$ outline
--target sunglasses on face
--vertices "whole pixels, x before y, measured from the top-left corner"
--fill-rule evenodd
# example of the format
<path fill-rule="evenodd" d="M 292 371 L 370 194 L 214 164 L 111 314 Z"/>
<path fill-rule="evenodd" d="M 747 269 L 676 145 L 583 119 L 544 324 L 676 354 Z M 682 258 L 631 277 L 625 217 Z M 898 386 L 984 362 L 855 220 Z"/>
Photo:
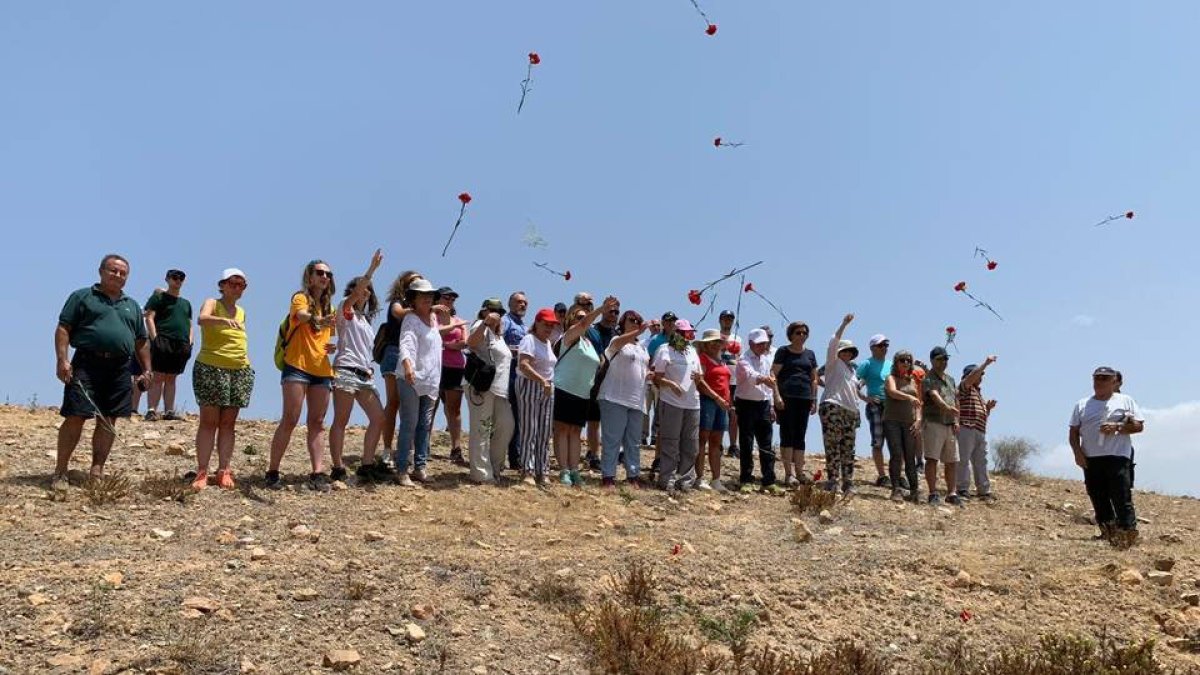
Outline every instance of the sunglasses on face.
<path fill-rule="evenodd" d="M 1108 375 L 1093 375 L 1093 380 L 1104 381 L 1112 380 L 1114 376 Z"/>
<path fill-rule="evenodd" d="M 226 280 L 228 281 L 223 282 L 228 286 L 236 288 L 243 288 L 243 289 L 247 287 L 247 283 L 242 281 Z"/>
<path fill-rule="evenodd" d="M 313 272 L 314 275 L 319 277 L 332 279 L 333 275 L 332 271 L 318 269 L 314 269 Z"/>
<path fill-rule="evenodd" d="M 184 273 L 174 273 L 169 275 L 168 274 L 168 279 L 181 281 L 185 280 L 186 276 Z"/>
<path fill-rule="evenodd" d="M 897 359 L 896 361 L 897 363 L 906 364 L 911 364 L 913 360 L 909 359 Z"/>
<path fill-rule="evenodd" d="M 626 320 L 627 323 L 633 323 L 637 325 L 641 325 L 643 324 L 643 320 L 635 317 L 631 317 Z"/>

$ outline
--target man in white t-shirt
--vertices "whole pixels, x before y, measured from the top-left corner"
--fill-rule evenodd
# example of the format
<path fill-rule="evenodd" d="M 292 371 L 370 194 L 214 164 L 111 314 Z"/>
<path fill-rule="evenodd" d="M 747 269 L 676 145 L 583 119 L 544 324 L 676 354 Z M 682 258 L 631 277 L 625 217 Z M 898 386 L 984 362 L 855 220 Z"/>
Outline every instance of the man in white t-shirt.
<path fill-rule="evenodd" d="M 1132 442 L 1130 436 L 1144 431 L 1144 419 L 1138 405 L 1131 396 L 1115 392 L 1118 386 L 1118 372 L 1111 367 L 1100 366 L 1093 373 L 1093 395 L 1078 402 L 1073 410 L 1070 421 L 1069 441 L 1074 453 L 1076 464 L 1083 470 L 1086 488 L 1103 538 L 1116 543 L 1131 543 L 1137 539 L 1137 521 L 1133 503 L 1131 474 Z"/>
<path fill-rule="evenodd" d="M 736 371 L 736 363 L 741 353 L 743 345 L 741 339 L 734 332 L 734 325 L 736 316 L 733 311 L 726 309 L 721 312 L 719 316 L 720 333 L 724 343 L 721 353 L 721 360 L 729 369 L 731 373 L 730 387 L 732 400 L 736 400 L 736 391 L 739 383 Z M 733 457 L 739 457 L 739 430 L 736 411 L 730 411 L 728 431 L 729 437 L 729 443 L 728 456 Z"/>

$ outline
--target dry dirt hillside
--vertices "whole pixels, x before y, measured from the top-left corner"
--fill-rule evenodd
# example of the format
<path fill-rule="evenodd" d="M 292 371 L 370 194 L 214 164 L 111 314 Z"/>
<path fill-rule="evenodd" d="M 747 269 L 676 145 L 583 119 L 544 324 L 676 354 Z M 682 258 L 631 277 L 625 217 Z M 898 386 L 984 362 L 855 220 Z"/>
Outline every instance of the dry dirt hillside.
<path fill-rule="evenodd" d="M 1197 642 L 1200 560 L 1200 501 L 1138 492 L 1142 543 L 1122 552 L 1095 540 L 1082 483 L 1056 480 L 995 480 L 998 501 L 959 509 L 891 504 L 884 490 L 862 485 L 856 498 L 831 508 L 827 517 L 798 513 L 787 497 L 693 493 L 676 501 L 655 490 L 603 494 L 594 480 L 586 489 L 471 486 L 439 447 L 431 467 L 437 483 L 422 489 L 354 486 L 322 495 L 301 489 L 272 493 L 260 488 L 271 422 L 240 423 L 234 466 L 244 488 L 230 493 L 211 488 L 189 499 L 172 500 L 168 485 L 144 480 L 192 469 L 194 422 L 125 422 L 108 468 L 129 478 L 130 492 L 111 503 L 92 504 L 85 490 L 74 486 L 64 502 L 48 498 L 58 418 L 54 410 L 4 406 L 0 411 L 0 641 L 0 673 L 67 672 L 319 672 L 586 673 L 589 660 L 562 608 L 596 598 L 632 559 L 647 562 L 659 578 L 659 596 L 681 634 L 699 641 L 702 627 L 753 614 L 752 644 L 803 653 L 821 650 L 848 636 L 888 655 L 894 672 L 902 673 L 960 635 L 985 648 L 1050 632 L 1156 639 L 1160 661 L 1188 671 L 1200 665 Z M 299 429 L 283 468 L 296 484 L 307 467 Z M 73 484 L 79 485 L 89 462 L 85 440 L 73 465 Z M 353 431 L 347 448 L 361 447 L 361 430 Z M 814 536 L 804 542 L 796 517 Z"/>

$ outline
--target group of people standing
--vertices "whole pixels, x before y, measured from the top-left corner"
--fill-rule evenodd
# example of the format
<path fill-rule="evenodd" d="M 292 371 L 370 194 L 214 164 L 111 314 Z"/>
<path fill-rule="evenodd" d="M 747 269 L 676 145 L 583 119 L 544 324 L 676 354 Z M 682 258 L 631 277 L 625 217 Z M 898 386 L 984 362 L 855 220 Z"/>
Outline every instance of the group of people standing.
<path fill-rule="evenodd" d="M 812 481 L 848 497 L 854 491 L 855 439 L 865 409 L 878 487 L 890 487 L 892 500 L 920 501 L 919 472 L 923 465 L 928 503 L 939 504 L 938 477 L 943 477 L 947 503 L 962 505 L 974 480 L 977 498 L 992 499 L 987 472 L 987 419 L 997 402 L 983 398 L 981 383 L 995 356 L 963 369 L 961 384 L 948 371 L 950 355 L 942 345 L 931 349 L 927 366 L 905 349 L 889 359 L 890 340 L 880 333 L 869 338 L 870 357 L 858 364 L 859 349 L 845 334 L 855 316 L 847 313 L 825 346 L 823 365 L 807 344 L 811 328 L 802 321 L 787 325 L 786 343 L 776 348 L 769 325 L 750 330 L 743 347 L 732 311 L 721 312 L 718 328 L 701 332 L 671 311 L 649 322 L 611 295 L 597 306 L 589 293 L 578 293 L 571 304 L 538 309 L 527 324 L 528 300 L 523 292 L 485 300 L 470 321 L 458 317 L 456 292 L 409 270 L 396 277 L 382 303 L 372 284 L 384 256 L 376 250 L 365 273 L 349 280 L 339 300 L 330 264 L 318 259 L 307 263 L 276 337 L 275 362 L 281 374 L 282 414 L 271 443 L 265 487 L 282 488 L 280 467 L 295 428 L 305 410 L 310 489 L 321 491 L 348 477 L 343 455 L 346 428 L 356 403 L 368 419 L 357 477 L 361 481 L 390 481 L 407 488 L 433 480 L 427 470 L 434 416 L 443 407 L 455 462 L 469 467 L 470 481 L 497 484 L 506 465 L 530 485 L 548 486 L 555 465 L 561 485 L 581 486 L 584 464 L 600 471 L 602 488 L 615 488 L 619 464 L 631 489 L 642 489 L 641 446 L 648 441 L 656 450 L 648 481 L 667 491 L 729 490 L 722 475 L 723 440 L 728 432 L 730 454 L 739 457 L 739 489 L 774 492 Z M 65 386 L 54 489 L 67 489 L 67 466 L 86 418 L 101 417 L 93 438 L 92 475 L 102 473 L 118 419 L 135 411 L 135 390 L 152 388 L 147 420 L 157 419 L 157 400 L 165 400 L 164 420 L 174 418 L 175 379 L 190 358 L 193 342 L 191 305 L 179 295 L 186 275 L 174 269 L 144 308 L 122 291 L 129 274 L 128 260 L 111 253 L 101 261 L 99 284 L 73 292 L 60 314 L 55 341 L 59 378 Z M 238 303 L 248 286 L 245 272 L 230 267 L 217 279 L 218 296 L 204 300 L 197 318 L 202 340 L 191 377 L 200 412 L 193 488 L 235 487 L 231 463 L 237 414 L 249 404 L 256 376 L 248 357 L 245 311 Z M 1089 476 L 1089 491 L 1123 504 L 1101 510 L 1109 527 L 1128 527 L 1118 467 L 1101 467 L 1091 432 L 1073 418 L 1072 445 Z M 811 416 L 820 419 L 825 458 L 824 471 L 805 472 L 806 434 Z M 1105 423 L 1104 435 L 1141 431 L 1136 405 L 1124 397 L 1120 424 Z M 335 412 L 328 432 L 329 470 L 325 471 L 326 419 L 331 395 Z M 468 451 L 462 450 L 462 399 L 468 412 Z M 1089 420 L 1094 408 L 1082 403 L 1075 417 Z M 218 456 L 216 472 L 208 474 L 214 445 Z M 375 373 L 383 374 L 384 396 L 376 388 Z"/>

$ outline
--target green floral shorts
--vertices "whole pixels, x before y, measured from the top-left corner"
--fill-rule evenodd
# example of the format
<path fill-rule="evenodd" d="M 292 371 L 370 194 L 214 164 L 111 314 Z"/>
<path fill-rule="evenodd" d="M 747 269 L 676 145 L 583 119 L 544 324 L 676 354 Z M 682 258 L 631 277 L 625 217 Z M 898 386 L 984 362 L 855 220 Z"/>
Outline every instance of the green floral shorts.
<path fill-rule="evenodd" d="M 239 369 L 226 369 L 195 361 L 193 368 L 193 390 L 198 406 L 210 406 L 244 408 L 249 405 L 255 377 L 255 371 L 249 366 Z"/>

